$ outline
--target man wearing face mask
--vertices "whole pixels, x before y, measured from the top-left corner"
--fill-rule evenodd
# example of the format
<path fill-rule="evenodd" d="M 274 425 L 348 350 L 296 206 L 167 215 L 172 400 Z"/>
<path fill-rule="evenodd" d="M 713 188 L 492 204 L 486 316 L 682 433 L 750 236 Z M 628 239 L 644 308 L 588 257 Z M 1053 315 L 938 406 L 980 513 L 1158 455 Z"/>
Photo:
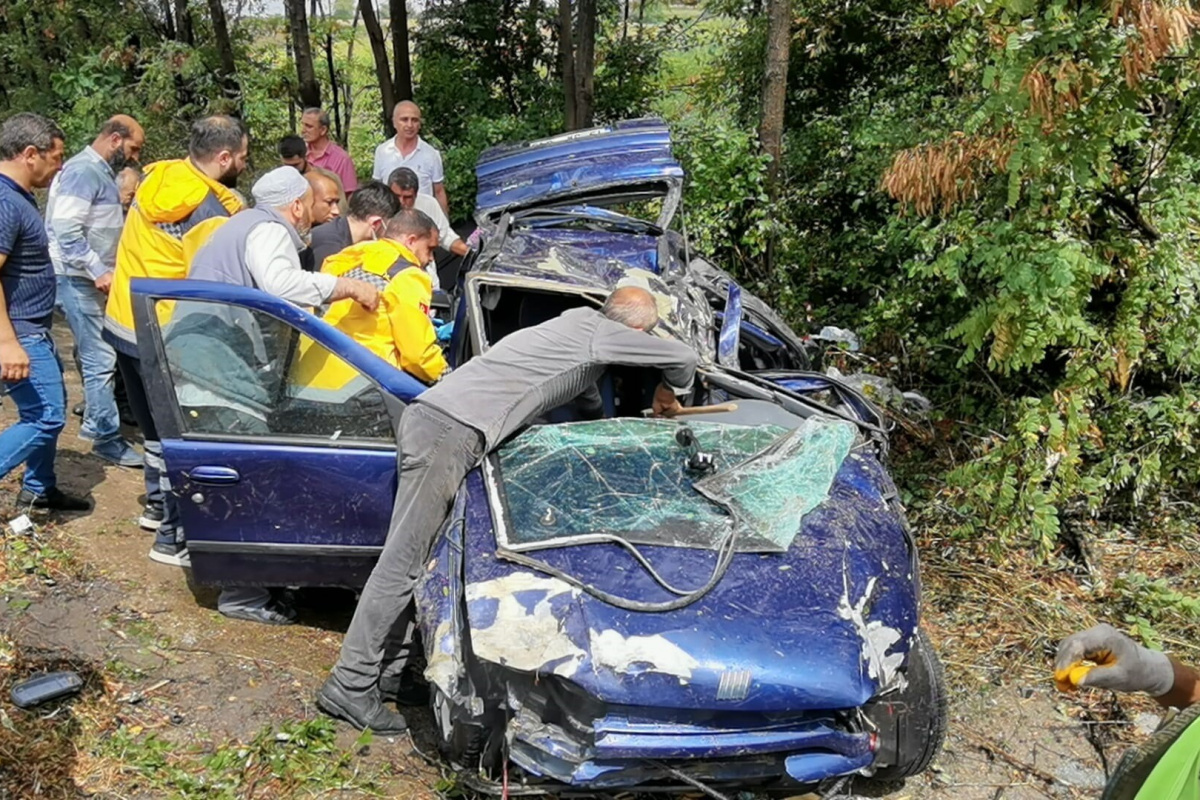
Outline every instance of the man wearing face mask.
<path fill-rule="evenodd" d="M 102 337 L 105 307 L 116 264 L 117 249 L 124 218 L 117 176 L 127 165 L 136 163 L 145 139 L 143 128 L 130 116 L 116 115 L 103 124 L 92 144 L 68 160 L 50 187 L 45 218 L 51 259 L 55 268 L 58 295 L 79 351 L 79 363 L 85 398 L 85 411 L 80 436 L 93 441 L 92 453 L 120 467 L 142 467 L 143 457 L 119 434 L 120 418 L 114 392 L 117 372 L 116 352 Z"/>
<path fill-rule="evenodd" d="M 387 221 L 400 210 L 398 201 L 388 187 L 381 182 L 372 180 L 361 184 L 348 201 L 348 213 L 312 229 L 311 244 L 314 262 L 318 271 L 326 259 L 352 245 L 377 239 Z"/>
<path fill-rule="evenodd" d="M 291 167 L 280 167 L 265 174 L 251 188 L 256 207 L 238 213 L 214 232 L 193 258 L 188 275 L 189 279 L 216 281 L 260 289 L 299 306 L 313 306 L 344 299 L 354 301 L 347 304 L 374 312 L 380 297 L 375 285 L 354 278 L 302 271 L 299 257 L 311 227 L 313 191 L 305 177 Z M 218 610 L 227 617 L 282 626 L 295 621 L 295 611 L 283 600 L 273 596 L 270 589 L 257 587 L 223 588 L 218 600 Z M 219 336 L 223 325 L 227 331 L 239 326 L 238 321 L 215 317 L 200 321 L 214 338 Z M 196 404 L 219 407 L 230 399 L 219 386 L 214 394 L 210 389 L 205 400 Z M 267 338 L 251 322 L 242 329 L 251 342 Z M 266 432 L 253 430 L 256 422 L 243 416 L 238 422 L 245 432 Z M 189 324 L 186 318 L 181 318 L 176 333 Z M 166 342 L 169 351 L 173 345 L 170 333 Z"/>
<path fill-rule="evenodd" d="M 423 212 L 409 209 L 401 211 L 389 220 L 382 239 L 354 245 L 327 259 L 322 270 L 326 275 L 357 278 L 369 282 L 380 291 L 380 301 L 376 310 L 365 309 L 350 303 L 334 303 L 323 317 L 325 321 L 341 330 L 383 359 L 426 383 L 436 382 L 447 370 L 447 363 L 439 346 L 429 314 L 432 292 L 431 280 L 424 267 L 431 261 L 438 234 L 435 223 Z M 352 367 L 323 348 L 311 348 L 303 353 L 297 372 L 297 382 L 313 390 L 336 393 L 351 382 L 356 374 Z"/>

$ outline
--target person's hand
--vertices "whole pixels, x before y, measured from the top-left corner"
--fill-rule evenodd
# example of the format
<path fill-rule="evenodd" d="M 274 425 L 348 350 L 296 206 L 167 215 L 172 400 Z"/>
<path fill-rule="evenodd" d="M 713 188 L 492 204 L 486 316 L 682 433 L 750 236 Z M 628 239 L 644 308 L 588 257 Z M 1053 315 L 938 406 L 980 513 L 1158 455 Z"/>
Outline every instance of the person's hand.
<path fill-rule="evenodd" d="M 340 298 L 347 298 L 352 299 L 368 311 L 375 311 L 379 303 L 379 292 L 373 285 L 361 280 L 339 277 L 335 293 Z"/>
<path fill-rule="evenodd" d="M 110 270 L 94 279 L 94 284 L 96 289 L 105 294 L 108 294 L 111 288 L 114 272 Z"/>
<path fill-rule="evenodd" d="M 0 343 L 0 379 L 10 382 L 15 382 L 28 378 L 30 370 L 30 363 L 28 355 L 19 342 L 15 340 Z"/>
<path fill-rule="evenodd" d="M 454 327 L 454 321 L 443 323 L 438 320 L 434 320 L 436 337 L 439 342 L 448 342 L 452 339 Z"/>
<path fill-rule="evenodd" d="M 660 384 L 656 389 L 652 404 L 652 411 L 654 416 L 659 417 L 673 417 L 681 411 L 682 407 L 675 393 L 669 388 Z"/>
<path fill-rule="evenodd" d="M 1055 661 L 1055 680 L 1060 691 L 1070 691 L 1077 687 L 1104 689 L 1127 692 L 1143 691 L 1154 697 L 1164 695 L 1172 689 L 1175 680 L 1174 667 L 1166 655 L 1141 646 L 1109 624 L 1103 623 L 1081 632 L 1073 634 L 1060 642 Z M 1093 662 L 1097 666 L 1088 666 L 1081 663 L 1085 660 Z"/>

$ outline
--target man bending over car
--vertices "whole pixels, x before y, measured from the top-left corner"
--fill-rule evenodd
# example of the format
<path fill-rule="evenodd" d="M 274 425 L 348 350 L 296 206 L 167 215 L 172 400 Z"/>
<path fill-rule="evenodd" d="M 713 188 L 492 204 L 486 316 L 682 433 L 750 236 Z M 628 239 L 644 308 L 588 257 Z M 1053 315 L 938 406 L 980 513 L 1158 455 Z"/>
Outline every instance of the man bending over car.
<path fill-rule="evenodd" d="M 670 417 L 680 410 L 679 397 L 691 391 L 697 361 L 695 353 L 685 344 L 647 335 L 659 321 L 654 297 L 642 288 L 628 287 L 614 291 L 601 309 L 575 308 L 547 322 L 512 333 L 417 397 L 401 417 L 398 452 L 399 483 L 385 547 L 364 589 L 333 672 L 317 693 L 317 705 L 328 714 L 383 735 L 399 734 L 407 728 L 404 717 L 384 707 L 382 700 L 398 698 L 404 653 L 385 664 L 385 647 L 392 631 L 406 632 L 413 615 L 412 595 L 423 564 L 462 480 L 481 458 L 530 421 L 574 400 L 586 411 L 599 411 L 601 400 L 597 382 L 608 365 L 658 367 L 664 374 L 653 398 L 653 413 Z"/>

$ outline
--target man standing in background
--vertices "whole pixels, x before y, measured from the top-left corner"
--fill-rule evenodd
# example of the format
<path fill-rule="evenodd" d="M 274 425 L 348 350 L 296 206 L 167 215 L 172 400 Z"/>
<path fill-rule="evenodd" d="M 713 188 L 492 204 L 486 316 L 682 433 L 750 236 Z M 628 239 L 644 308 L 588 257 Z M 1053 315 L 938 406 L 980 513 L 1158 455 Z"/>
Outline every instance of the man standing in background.
<path fill-rule="evenodd" d="M 164 564 L 190 566 L 157 432 L 145 388 L 135 328 L 130 283 L 135 278 L 179 279 L 186 277 L 183 236 L 206 221 L 229 216 L 242 209 L 242 201 L 231 188 L 246 168 L 249 140 L 245 128 L 235 118 L 219 115 L 198 119 L 191 127 L 187 159 L 162 161 L 148 167 L 129 214 L 118 245 L 116 266 L 106 308 L 103 336 L 117 351 L 117 364 L 125 384 L 130 406 L 144 436 L 147 500 L 139 525 L 158 534 L 149 558 Z"/>
<path fill-rule="evenodd" d="M 330 122 L 328 114 L 320 108 L 306 108 L 301 119 L 301 135 L 307 144 L 307 160 L 309 164 L 325 169 L 337 175 L 347 196 L 351 196 L 358 187 L 358 183 L 354 165 L 348 153 L 329 138 Z"/>
<path fill-rule="evenodd" d="M 407 167 L 415 172 L 419 179 L 419 193 L 435 197 L 445 214 L 449 215 L 448 197 L 444 187 L 444 176 L 442 160 L 439 151 L 419 136 L 421 128 L 421 110 L 413 101 L 403 101 L 396 104 L 393 113 L 393 125 L 397 134 L 377 147 L 374 156 L 373 179 L 386 183 L 394 170 L 400 167 Z"/>
<path fill-rule="evenodd" d="M 290 134 L 281 138 L 277 146 L 277 152 L 280 158 L 281 165 L 293 167 L 302 174 L 306 174 L 310 166 L 307 157 L 307 146 L 303 138 L 294 134 Z"/>
<path fill-rule="evenodd" d="M 31 190 L 48 187 L 63 162 L 64 134 L 50 119 L 31 113 L 17 113 L 0 124 L 0 376 L 20 418 L 0 434 L 0 478 L 22 463 L 27 465 L 16 504 L 19 509 L 37 508 L 62 511 L 87 510 L 88 501 L 67 495 L 58 488 L 54 466 L 59 433 L 65 423 L 66 395 L 61 366 L 50 331 L 55 299 L 55 280 L 46 231 Z"/>
<path fill-rule="evenodd" d="M 105 304 L 115 268 L 117 247 L 124 219 L 116 176 L 128 163 L 137 161 L 145 138 L 142 127 L 130 116 L 118 115 L 104 123 L 92 144 L 70 159 L 51 185 L 46 213 L 50 257 L 54 265 L 59 298 L 77 346 L 85 399 L 85 411 L 79 437 L 93 441 L 92 454 L 122 467 L 142 467 L 144 458 L 120 435 L 120 419 L 115 395 L 116 353 L 102 337 Z"/>

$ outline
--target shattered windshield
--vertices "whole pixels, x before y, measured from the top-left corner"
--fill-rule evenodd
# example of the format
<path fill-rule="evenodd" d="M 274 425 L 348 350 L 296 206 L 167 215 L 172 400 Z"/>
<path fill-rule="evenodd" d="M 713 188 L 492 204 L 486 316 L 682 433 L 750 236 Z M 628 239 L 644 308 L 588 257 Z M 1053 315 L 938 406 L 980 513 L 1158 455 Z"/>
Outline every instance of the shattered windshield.
<path fill-rule="evenodd" d="M 745 552 L 781 552 L 789 548 L 803 516 L 825 500 L 836 473 L 856 438 L 854 426 L 839 421 L 811 418 L 792 431 L 775 425 L 745 426 L 698 421 L 685 424 L 670 420 L 619 419 L 532 427 L 501 448 L 491 459 L 503 523 L 498 533 L 502 545 L 516 551 L 568 544 L 599 535 L 620 537 L 632 543 L 717 548 L 735 524 L 738 529 L 738 550 Z M 681 443 L 680 429 L 688 430 L 695 441 L 690 448 Z"/>

